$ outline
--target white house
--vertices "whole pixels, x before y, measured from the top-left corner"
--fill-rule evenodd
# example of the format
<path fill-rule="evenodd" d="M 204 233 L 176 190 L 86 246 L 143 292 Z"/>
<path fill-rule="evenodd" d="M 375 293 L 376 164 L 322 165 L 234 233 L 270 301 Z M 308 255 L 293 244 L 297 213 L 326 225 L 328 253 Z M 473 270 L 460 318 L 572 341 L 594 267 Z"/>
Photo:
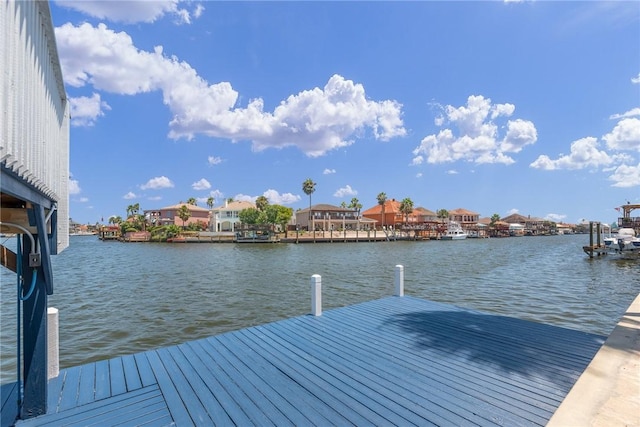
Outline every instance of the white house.
<path fill-rule="evenodd" d="M 210 223 L 210 231 L 236 231 L 236 224 L 240 223 L 239 213 L 243 210 L 249 208 L 256 208 L 256 204 L 246 201 L 234 201 L 230 202 L 226 201 L 224 206 L 212 209 L 212 217 Z"/>

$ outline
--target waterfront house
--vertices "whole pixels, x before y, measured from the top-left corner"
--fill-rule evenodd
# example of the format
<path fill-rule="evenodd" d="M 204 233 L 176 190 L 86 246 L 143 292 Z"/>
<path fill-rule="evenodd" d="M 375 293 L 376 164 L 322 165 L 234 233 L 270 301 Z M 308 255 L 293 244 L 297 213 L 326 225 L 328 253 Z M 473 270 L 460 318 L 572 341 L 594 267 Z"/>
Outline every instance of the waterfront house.
<path fill-rule="evenodd" d="M 435 223 L 439 222 L 439 220 L 436 213 L 430 210 L 423 207 L 415 207 L 412 214 L 415 218 L 416 222 L 425 224 L 428 223 Z"/>
<path fill-rule="evenodd" d="M 539 235 L 550 234 L 552 222 L 544 219 L 514 213 L 500 220 L 511 225 L 511 229 L 519 233 L 521 229 L 523 234 L 532 235 Z"/>
<path fill-rule="evenodd" d="M 401 203 L 395 199 L 389 199 L 385 201 L 383 210 L 383 205 L 377 204 L 361 213 L 363 218 L 367 218 L 377 222 L 377 226 L 393 227 L 405 223 L 405 217 L 400 210 Z M 413 214 L 409 214 L 409 222 L 415 222 L 415 218 Z"/>
<path fill-rule="evenodd" d="M 246 201 L 225 201 L 225 205 L 214 209 L 211 212 L 211 220 L 209 230 L 218 232 L 227 231 L 233 232 L 239 227 L 241 222 L 239 216 L 239 214 L 242 210 L 250 208 L 256 208 L 256 204 Z"/>
<path fill-rule="evenodd" d="M 208 226 L 210 213 L 208 209 L 184 203 L 180 203 L 175 205 L 165 207 L 153 210 L 145 210 L 144 213 L 145 219 L 147 223 L 155 226 L 166 225 L 170 225 L 187 226 L 195 223 L 199 223 L 206 227 Z M 189 218 L 183 222 L 179 215 L 179 212 L 182 206 L 186 206 L 190 214 Z"/>
<path fill-rule="evenodd" d="M 295 212 L 296 223 L 300 230 L 315 230 L 320 231 L 345 230 L 352 230 L 373 229 L 375 226 L 375 221 L 368 218 L 364 218 L 360 216 L 358 210 L 327 204 L 317 204 L 308 208 L 302 209 Z"/>
<path fill-rule="evenodd" d="M 479 214 L 469 210 L 461 208 L 449 210 L 449 220 L 452 221 L 458 222 L 464 230 L 470 229 L 476 226 L 479 220 Z"/>

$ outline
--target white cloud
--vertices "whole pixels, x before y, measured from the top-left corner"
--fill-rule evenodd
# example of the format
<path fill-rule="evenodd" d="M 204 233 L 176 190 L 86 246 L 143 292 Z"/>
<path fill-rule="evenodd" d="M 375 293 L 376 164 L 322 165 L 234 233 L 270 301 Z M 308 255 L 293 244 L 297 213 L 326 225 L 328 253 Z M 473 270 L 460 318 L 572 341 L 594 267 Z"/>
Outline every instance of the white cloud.
<path fill-rule="evenodd" d="M 273 189 L 269 189 L 262 194 L 268 199 L 271 204 L 275 204 L 284 205 L 291 204 L 301 200 L 300 196 L 289 193 L 285 193 L 281 194 L 277 191 Z"/>
<path fill-rule="evenodd" d="M 631 82 L 635 84 L 640 84 L 640 74 L 639 72 L 638 76 L 631 79 Z"/>
<path fill-rule="evenodd" d="M 620 114 L 615 114 L 610 116 L 610 119 L 614 119 L 615 120 L 623 118 L 634 117 L 640 116 L 640 107 L 636 107 L 624 113 Z"/>
<path fill-rule="evenodd" d="M 174 186 L 173 182 L 168 178 L 164 176 L 160 176 L 162 177 L 157 177 L 150 179 L 147 183 L 140 186 L 140 188 L 144 190 L 149 189 L 173 188 Z"/>
<path fill-rule="evenodd" d="M 507 215 L 505 216 L 508 216 L 519 213 L 519 209 L 515 208 L 513 208 L 507 211 Z"/>
<path fill-rule="evenodd" d="M 81 203 L 85 203 L 89 201 L 90 200 L 86 197 L 82 197 L 77 200 Z"/>
<path fill-rule="evenodd" d="M 497 163 L 510 164 L 516 161 L 505 153 L 518 153 L 527 145 L 534 144 L 537 140 L 537 132 L 533 123 L 522 119 L 509 120 L 501 127 L 506 130 L 501 139 L 498 125 L 494 120 L 513 115 L 516 107 L 512 104 L 498 104 L 492 105 L 491 99 L 480 96 L 469 96 L 466 105 L 457 108 L 451 105 L 439 106 L 443 111 L 437 118 L 435 122 L 439 127 L 445 126 L 448 122 L 456 127 L 456 132 L 450 128 L 441 129 L 437 134 L 427 135 L 413 151 L 414 156 L 412 164 L 417 165 L 423 163 L 425 158 L 428 163 L 442 163 L 463 160 L 478 163 Z"/>
<path fill-rule="evenodd" d="M 68 189 L 69 195 L 73 195 L 78 194 L 82 191 L 77 180 L 70 179 Z"/>
<path fill-rule="evenodd" d="M 223 161 L 221 157 L 211 156 L 209 156 L 208 159 L 208 164 L 211 165 L 215 165 L 219 164 Z"/>
<path fill-rule="evenodd" d="M 416 178 L 420 178 L 424 175 L 423 174 L 419 172 L 419 173 L 416 174 Z"/>
<path fill-rule="evenodd" d="M 255 203 L 257 196 L 251 196 L 240 193 L 233 197 L 233 200 L 238 201 L 244 201 L 248 202 Z"/>
<path fill-rule="evenodd" d="M 334 193 L 334 197 L 341 198 L 348 196 L 354 196 L 358 194 L 357 190 L 352 189 L 350 185 L 346 185 L 345 187 L 340 188 Z"/>
<path fill-rule="evenodd" d="M 552 221 L 558 223 L 563 221 L 566 217 L 566 215 L 560 214 L 549 213 L 543 218 L 546 220 Z"/>
<path fill-rule="evenodd" d="M 100 94 L 95 93 L 90 97 L 69 97 L 71 124 L 73 126 L 93 126 L 97 118 L 103 116 L 105 110 L 110 110 L 111 108 L 107 103 L 101 100 Z"/>
<path fill-rule="evenodd" d="M 631 187 L 640 186 L 640 163 L 635 166 L 621 165 L 616 168 L 613 174 L 608 178 L 612 181 L 614 181 L 613 187 L 627 188 Z"/>
<path fill-rule="evenodd" d="M 60 6 L 70 8 L 96 18 L 110 20 L 116 22 L 121 22 L 130 24 L 140 22 L 152 23 L 166 15 L 174 15 L 177 19 L 177 23 L 191 23 L 191 16 L 198 18 L 202 13 L 204 9 L 201 4 L 197 4 L 192 12 L 183 8 L 179 8 L 179 3 L 185 3 L 184 0 L 127 1 L 124 7 L 122 2 L 116 1 L 96 1 L 56 0 L 56 4 Z"/>
<path fill-rule="evenodd" d="M 152 197 L 148 197 L 147 200 L 153 201 L 157 201 L 162 200 L 162 196 L 150 196 Z"/>
<path fill-rule="evenodd" d="M 453 175 L 458 174 L 458 171 L 451 169 L 452 170 L 448 170 L 446 173 L 450 175 Z"/>
<path fill-rule="evenodd" d="M 122 197 L 127 200 L 134 199 L 138 197 L 135 193 L 131 192 L 129 192 Z"/>
<path fill-rule="evenodd" d="M 414 166 L 422 164 L 424 162 L 424 158 L 422 155 L 418 155 L 412 159 L 411 165 Z"/>
<path fill-rule="evenodd" d="M 211 184 L 205 179 L 204 178 L 192 184 L 192 188 L 195 190 L 206 190 L 211 188 Z"/>
<path fill-rule="evenodd" d="M 615 158 L 610 156 L 604 151 L 598 149 L 599 144 L 597 139 L 592 137 L 586 137 L 573 142 L 571 146 L 569 155 L 561 155 L 558 159 L 554 160 L 550 159 L 547 155 L 541 155 L 535 161 L 530 164 L 530 167 L 545 170 L 572 169 L 582 169 L 588 167 L 598 167 L 611 165 Z"/>
<path fill-rule="evenodd" d="M 334 169 L 330 169 L 326 168 L 328 169 L 324 169 L 323 174 L 326 175 L 331 174 L 335 174 L 336 172 L 336 170 Z"/>
<path fill-rule="evenodd" d="M 625 150 L 640 151 L 640 119 L 636 118 L 626 118 L 619 121 L 611 132 L 603 136 L 602 139 L 606 142 L 608 149 L 619 150 Z"/>
<path fill-rule="evenodd" d="M 114 31 L 101 24 L 95 27 L 87 23 L 77 26 L 68 23 L 56 29 L 56 37 L 63 71 L 67 84 L 76 87 L 91 85 L 96 89 L 126 95 L 131 95 L 158 90 L 162 92 L 164 102 L 171 111 L 173 119 L 169 124 L 169 136 L 175 139 L 184 138 L 191 139 L 197 134 L 236 141 L 251 140 L 253 150 L 258 151 L 270 148 L 296 147 L 310 157 L 321 156 L 332 150 L 352 144 L 354 136 L 360 136 L 369 129 L 377 140 L 385 141 L 407 134 L 403 126 L 401 104 L 393 100 L 375 101 L 367 99 L 363 86 L 338 75 L 332 76 L 324 87 L 303 91 L 280 102 L 273 112 L 264 111 L 262 98 L 252 99 L 245 108 L 237 106 L 239 95 L 228 82 L 209 84 L 188 64 L 175 57 L 165 57 L 160 46 L 149 52 L 137 49 L 127 33 Z"/>

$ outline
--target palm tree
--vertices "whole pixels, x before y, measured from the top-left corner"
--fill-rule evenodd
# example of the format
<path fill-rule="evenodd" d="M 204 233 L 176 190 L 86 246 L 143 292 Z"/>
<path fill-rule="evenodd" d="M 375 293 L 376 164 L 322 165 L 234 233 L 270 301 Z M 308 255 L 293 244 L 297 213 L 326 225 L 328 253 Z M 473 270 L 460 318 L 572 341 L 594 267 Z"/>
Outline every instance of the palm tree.
<path fill-rule="evenodd" d="M 400 204 L 399 210 L 405 215 L 405 224 L 409 223 L 408 222 L 408 217 L 413 211 L 413 201 L 409 198 L 404 198 Z"/>
<path fill-rule="evenodd" d="M 381 212 L 382 226 L 384 227 L 385 208 L 385 204 L 387 199 L 386 193 L 382 192 L 377 195 L 377 200 L 379 205 L 381 205 Z"/>
<path fill-rule="evenodd" d="M 126 215 L 128 219 L 131 214 L 132 214 L 133 210 L 133 205 L 128 205 L 126 209 Z"/>
<path fill-rule="evenodd" d="M 207 200 L 207 205 L 211 211 L 212 207 L 213 208 L 215 201 L 214 197 L 210 196 Z"/>
<path fill-rule="evenodd" d="M 267 198 L 263 195 L 256 197 L 256 203 L 255 201 L 256 207 L 259 211 L 264 211 L 269 204 L 269 202 Z"/>
<path fill-rule="evenodd" d="M 348 206 L 348 207 L 357 211 L 358 215 L 359 215 L 360 210 L 362 207 L 362 205 L 356 197 L 352 198 L 350 203 Z"/>
<path fill-rule="evenodd" d="M 308 178 L 303 182 L 302 187 L 304 193 L 309 196 L 309 220 L 308 229 L 311 230 L 311 196 L 314 191 L 315 193 L 315 187 L 316 183 L 311 180 L 313 179 Z"/>
<path fill-rule="evenodd" d="M 186 204 L 182 204 L 182 205 L 178 210 L 178 214 L 179 218 L 183 221 L 183 229 L 185 229 L 185 222 L 190 218 L 191 214 L 190 210 Z"/>
<path fill-rule="evenodd" d="M 187 200 L 187 204 L 195 206 L 197 206 L 197 202 L 196 198 L 192 197 L 191 197 Z"/>

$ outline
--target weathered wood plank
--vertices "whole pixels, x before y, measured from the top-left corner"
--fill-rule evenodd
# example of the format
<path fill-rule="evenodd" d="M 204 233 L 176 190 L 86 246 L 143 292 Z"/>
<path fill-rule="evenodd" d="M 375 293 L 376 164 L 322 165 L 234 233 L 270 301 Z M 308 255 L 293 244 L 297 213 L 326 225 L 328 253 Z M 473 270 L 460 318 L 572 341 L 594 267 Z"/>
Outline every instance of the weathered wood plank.
<path fill-rule="evenodd" d="M 121 356 L 109 360 L 109 368 L 111 387 L 111 392 L 112 396 L 113 396 L 125 393 L 127 390 L 124 370 Z"/>
<path fill-rule="evenodd" d="M 61 395 L 64 382 L 64 378 L 66 374 L 66 370 L 61 370 L 58 376 L 49 380 L 48 384 L 47 403 L 47 413 L 54 413 L 58 411 L 59 402 Z"/>
<path fill-rule="evenodd" d="M 81 373 L 78 397 L 77 401 L 77 405 L 83 405 L 95 401 L 95 364 L 89 363 L 81 366 Z"/>
<path fill-rule="evenodd" d="M 383 425 L 390 424 L 388 420 L 369 405 L 367 401 L 366 390 L 356 391 L 351 394 L 345 392 L 336 379 L 325 374 L 321 368 L 316 365 L 313 356 L 299 353 L 289 349 L 287 344 L 273 337 L 262 327 L 257 327 L 239 331 L 241 335 L 246 335 L 253 340 L 252 343 L 266 355 L 268 354 L 273 364 L 280 370 L 314 394 L 320 401 L 342 415 L 348 422 L 357 425 Z"/>
<path fill-rule="evenodd" d="M 159 418 L 169 416 L 169 412 L 159 389 L 157 385 L 116 396 L 73 408 L 65 411 L 20 421 L 16 424 L 21 427 L 59 425 L 71 426 L 108 425 L 118 425 L 119 421 L 133 421 L 139 417 L 145 418 L 152 412 L 154 417 Z M 163 411 L 164 405 L 164 414 L 157 414 Z"/>
<path fill-rule="evenodd" d="M 102 360 L 95 363 L 95 399 L 99 400 L 111 397 L 111 382 L 109 376 L 109 364 L 108 360 Z"/>
<path fill-rule="evenodd" d="M 139 353 L 134 355 L 135 360 L 142 385 L 144 387 L 151 386 L 149 385 L 157 384 L 157 381 L 149 362 L 147 358 L 147 352 Z"/>
<path fill-rule="evenodd" d="M 310 423 L 329 425 L 335 425 L 346 422 L 339 414 L 327 410 L 323 405 L 319 405 L 317 399 L 311 394 L 269 362 L 261 353 L 256 351 L 248 340 L 241 340 L 237 334 L 224 334 L 215 338 L 236 355 L 244 364 L 246 369 L 252 371 L 252 380 L 265 396 L 272 399 L 275 405 L 282 409 L 295 425 L 302 425 Z"/>
<path fill-rule="evenodd" d="M 149 362 L 154 374 L 158 381 L 158 385 L 164 397 L 173 420 L 180 426 L 188 426 L 195 425 L 183 401 L 166 369 L 156 351 L 146 353 Z"/>
<path fill-rule="evenodd" d="M 122 357 L 123 371 L 124 371 L 126 386 L 127 391 L 131 391 L 136 390 L 142 387 L 142 383 L 134 355 L 127 355 Z"/>
<path fill-rule="evenodd" d="M 404 363 L 405 356 L 401 347 L 391 346 L 378 340 L 373 347 L 366 342 L 357 341 L 356 335 L 333 336 L 314 334 L 312 329 L 298 328 L 289 331 L 302 339 L 323 347 L 328 350 L 311 350 L 326 357 L 326 363 L 339 366 L 345 375 L 351 375 L 367 388 L 380 389 L 382 398 L 399 405 L 402 410 L 419 407 L 413 410 L 419 416 L 427 419 L 431 417 L 432 410 L 444 417 L 452 417 L 448 412 L 455 412 L 455 417 L 463 417 L 469 422 L 481 425 L 488 422 L 492 423 L 499 417 L 512 424 L 518 420 L 510 415 L 509 407 L 500 409 L 500 405 L 491 405 L 485 401 L 486 395 L 479 393 L 470 395 L 463 384 L 460 390 L 452 386 L 449 377 L 440 375 L 441 364 L 430 368 L 418 365 L 410 366 Z M 465 423 L 459 419 L 450 419 L 451 423 Z M 365 335 L 363 340 L 371 336 Z M 470 406 L 475 411 L 469 411 Z M 439 392 L 433 394 L 434 389 Z M 292 325 L 288 323 L 285 328 Z"/>
<path fill-rule="evenodd" d="M 166 348 L 158 350 L 157 353 L 160 358 L 188 412 L 193 422 L 197 425 L 211 424 L 212 421 L 191 385 L 189 381 L 198 374 L 180 352 L 176 346 Z"/>
<path fill-rule="evenodd" d="M 74 367 L 66 370 L 62 392 L 58 407 L 58 411 L 63 411 L 77 406 L 77 400 L 80 381 L 81 367 Z"/>
<path fill-rule="evenodd" d="M 240 378 L 236 378 L 237 371 L 229 366 L 228 362 L 217 352 L 216 347 L 207 340 L 202 340 L 197 342 L 208 358 L 209 365 L 215 370 L 216 377 L 221 385 L 232 398 L 235 402 L 235 409 L 240 409 L 250 424 L 257 425 L 274 425 L 273 421 L 268 418 L 266 413 L 259 411 L 259 404 L 252 399 L 263 400 L 261 396 L 252 396 L 247 394 L 247 390 L 243 389 L 242 385 L 237 383 L 237 380 L 244 383 L 244 379 Z M 238 415 L 237 410 L 234 415 Z"/>
<path fill-rule="evenodd" d="M 181 346 L 181 351 L 199 374 L 194 378 L 193 385 L 195 389 L 215 424 L 227 426 L 236 425 L 250 425 L 251 421 L 244 413 L 238 404 L 222 385 L 217 375 L 214 364 L 211 361 L 207 353 L 202 349 L 200 341 L 194 341 Z"/>

